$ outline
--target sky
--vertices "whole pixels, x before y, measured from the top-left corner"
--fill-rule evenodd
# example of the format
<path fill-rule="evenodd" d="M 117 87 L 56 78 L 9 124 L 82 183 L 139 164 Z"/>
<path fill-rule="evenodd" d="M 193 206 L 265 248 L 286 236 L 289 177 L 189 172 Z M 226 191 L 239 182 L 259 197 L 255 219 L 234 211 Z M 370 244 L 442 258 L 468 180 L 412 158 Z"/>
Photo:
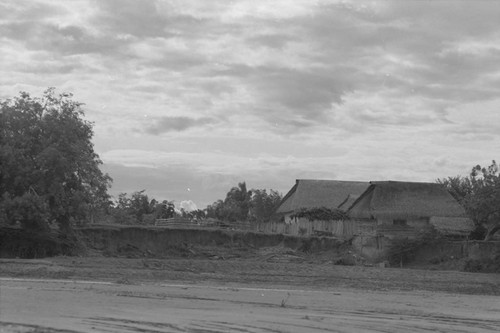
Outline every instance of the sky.
<path fill-rule="evenodd" d="M 131 0 L 68 1 L 64 0 L 1 0 L 0 5 L 0 98 L 11 98 L 23 90 L 37 97 L 48 87 L 55 87 L 59 93 L 71 92 L 75 100 L 84 103 L 85 119 L 94 122 L 94 148 L 104 163 L 102 167 L 114 180 L 110 193 L 115 196 L 145 189 L 148 196 L 163 200 L 174 200 L 178 207 L 203 208 L 224 196 L 232 187 L 245 180 L 248 188 L 277 190 L 285 194 L 298 179 L 434 181 L 438 178 L 467 174 L 476 164 L 487 165 L 500 156 L 500 1 L 418 1 L 210 0 L 135 1 Z"/>

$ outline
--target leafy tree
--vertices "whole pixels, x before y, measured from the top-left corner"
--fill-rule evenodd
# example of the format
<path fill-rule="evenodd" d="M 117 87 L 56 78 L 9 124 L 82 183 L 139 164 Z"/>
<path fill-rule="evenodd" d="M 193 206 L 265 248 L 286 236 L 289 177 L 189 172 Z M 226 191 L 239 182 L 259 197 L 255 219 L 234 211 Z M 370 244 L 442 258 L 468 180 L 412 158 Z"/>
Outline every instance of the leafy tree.
<path fill-rule="evenodd" d="M 148 196 L 144 193 L 146 191 L 144 190 L 134 192 L 129 198 L 128 193 L 120 193 L 114 209 L 112 211 L 112 215 L 117 223 L 122 224 L 154 224 L 155 220 L 173 217 L 175 216 L 175 207 L 173 202 L 165 200 L 160 203 L 155 199 L 149 200 Z"/>
<path fill-rule="evenodd" d="M 206 217 L 215 218 L 224 221 L 245 221 L 249 220 L 253 221 L 266 222 L 270 220 L 272 215 L 279 205 L 282 199 L 282 195 L 278 192 L 271 189 L 269 193 L 264 189 L 257 189 L 247 190 L 246 182 L 242 182 L 236 187 L 231 188 L 227 194 L 225 200 L 219 200 L 206 207 Z"/>
<path fill-rule="evenodd" d="M 156 203 L 154 209 L 155 213 L 155 217 L 158 219 L 163 219 L 170 218 L 175 216 L 175 206 L 173 202 L 171 201 L 164 200 L 160 203 Z"/>
<path fill-rule="evenodd" d="M 253 189 L 252 192 L 251 205 L 250 212 L 251 220 L 259 222 L 269 222 L 272 216 L 280 204 L 282 200 L 282 195 L 278 192 L 271 189 L 269 193 L 264 189 Z"/>
<path fill-rule="evenodd" d="M 24 228 L 35 229 L 46 229 L 49 223 L 56 222 L 62 230 L 69 230 L 72 223 L 76 223 L 90 221 L 97 210 L 109 205 L 109 197 L 107 191 L 112 180 L 107 174 L 103 174 L 99 168 L 102 163 L 92 145 L 93 124 L 83 119 L 84 114 L 81 108 L 82 104 L 72 100 L 72 94 L 56 95 L 54 88 L 48 88 L 41 98 L 33 98 L 27 93 L 21 92 L 19 97 L 0 101 L 0 186 L 1 199 L 0 204 L 0 219 L 10 224 L 20 222 Z"/>
<path fill-rule="evenodd" d="M 479 165 L 473 167 L 468 177 L 455 176 L 444 179 L 438 179 L 438 182 L 444 185 L 448 190 L 463 206 L 468 214 L 473 220 L 479 228 L 484 228 L 485 234 L 485 239 L 489 239 L 496 231 L 500 230 L 500 178 L 499 167 L 494 159 L 491 165 L 486 168 Z"/>
<path fill-rule="evenodd" d="M 224 219 L 224 202 L 223 200 L 219 200 L 210 205 L 208 205 L 206 209 L 206 215 L 207 217 L 222 220 Z"/>
<path fill-rule="evenodd" d="M 251 205 L 252 191 L 248 191 L 245 182 L 241 182 L 243 183 L 238 183 L 238 187 L 234 187 L 228 192 L 224 201 L 224 208 L 223 213 L 225 216 L 225 220 L 232 221 L 242 221 L 248 219 L 249 210 Z"/>
<path fill-rule="evenodd" d="M 207 206 L 207 217 L 210 217 L 225 221 L 243 221 L 248 218 L 251 202 L 252 192 L 247 190 L 246 183 L 243 182 L 234 187 L 227 193 L 224 201 L 218 200 L 211 205 Z"/>

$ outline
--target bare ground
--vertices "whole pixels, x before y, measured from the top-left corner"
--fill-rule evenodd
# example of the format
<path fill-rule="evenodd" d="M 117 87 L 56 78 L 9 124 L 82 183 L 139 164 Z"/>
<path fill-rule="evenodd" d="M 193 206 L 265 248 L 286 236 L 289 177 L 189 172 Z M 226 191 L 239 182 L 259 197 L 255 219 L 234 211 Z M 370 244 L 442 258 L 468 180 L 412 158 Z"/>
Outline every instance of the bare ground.
<path fill-rule="evenodd" d="M 500 332 L 500 275 L 458 272 L 334 265 L 328 261 L 283 251 L 267 251 L 259 256 L 242 259 L 224 259 L 219 256 L 192 259 L 176 258 L 169 259 L 85 257 L 58 257 L 40 260 L 0 259 L 0 332 L 268 332 L 400 332 L 404 331 L 475 332 Z"/>

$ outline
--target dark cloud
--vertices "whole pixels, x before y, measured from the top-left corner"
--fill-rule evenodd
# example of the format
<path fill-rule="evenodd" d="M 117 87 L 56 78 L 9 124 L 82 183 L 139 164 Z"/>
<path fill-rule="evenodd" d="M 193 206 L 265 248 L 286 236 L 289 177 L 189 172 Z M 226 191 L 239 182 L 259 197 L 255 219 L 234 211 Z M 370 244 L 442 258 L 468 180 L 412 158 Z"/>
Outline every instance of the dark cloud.
<path fill-rule="evenodd" d="M 278 118 L 280 122 L 301 127 L 305 125 L 309 126 L 314 122 L 322 122 L 327 118 L 333 104 L 341 104 L 343 95 L 351 89 L 351 84 L 348 76 L 349 68 L 322 69 L 310 70 L 279 67 L 263 66 L 250 67 L 242 64 L 229 66 L 223 70 L 214 71 L 212 75 L 219 77 L 231 77 L 251 91 L 261 107 L 251 108 L 247 111 L 254 112 L 258 116 L 274 124 Z"/>
<path fill-rule="evenodd" d="M 201 127 L 213 124 L 217 122 L 215 119 L 206 117 L 196 118 L 198 119 L 180 116 L 178 117 L 164 117 L 153 119 L 152 123 L 145 127 L 145 131 L 150 134 L 157 135 L 164 133 L 175 131 L 176 132 L 183 131 L 195 127 Z"/>
<path fill-rule="evenodd" d="M 452 46 L 468 40 L 480 43 L 494 37 L 497 31 L 500 14 L 500 3 L 492 2 L 482 2 L 473 6 L 466 2 L 436 1 L 424 4 L 418 1 L 406 2 L 395 1 L 367 4 L 349 3 L 333 4 L 319 7 L 313 18 L 291 19 L 288 25 L 301 28 L 299 34 L 304 40 L 309 40 L 317 51 L 313 57 L 317 62 L 337 66 L 349 62 L 358 63 L 358 70 L 353 72 L 355 79 L 355 88 L 370 85 L 370 90 L 376 90 L 381 84 L 388 85 L 397 77 L 402 85 L 398 87 L 402 94 L 420 94 L 426 97 L 438 99 L 447 99 L 453 102 L 497 97 L 495 92 L 477 85 L 477 80 L 497 69 L 500 58 L 499 53 L 481 51 L 479 55 L 447 50 Z M 392 63 L 383 57 L 396 55 L 403 63 Z M 391 81 L 387 79 L 382 71 L 392 75 Z M 381 75 L 367 74 L 367 70 Z"/>

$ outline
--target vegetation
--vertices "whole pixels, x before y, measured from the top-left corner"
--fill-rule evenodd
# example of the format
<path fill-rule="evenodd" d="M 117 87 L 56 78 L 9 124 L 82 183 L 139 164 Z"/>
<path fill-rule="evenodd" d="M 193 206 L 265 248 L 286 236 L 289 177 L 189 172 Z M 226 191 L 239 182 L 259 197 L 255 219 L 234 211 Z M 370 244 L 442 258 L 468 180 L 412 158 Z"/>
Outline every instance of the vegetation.
<path fill-rule="evenodd" d="M 405 239 L 393 239 L 389 248 L 387 256 L 391 266 L 398 266 L 403 267 L 403 265 L 412 262 L 416 257 L 418 250 L 430 245 L 435 244 L 440 241 L 438 236 L 434 233 L 430 232 L 431 233 L 424 233 L 419 235 L 413 239 L 403 238 Z"/>
<path fill-rule="evenodd" d="M 237 187 L 233 187 L 227 194 L 225 200 L 219 200 L 207 207 L 206 212 L 207 217 L 219 219 L 219 220 L 232 222 L 237 221 L 245 221 L 268 222 L 279 205 L 282 199 L 282 195 L 278 192 L 271 189 L 269 193 L 264 189 L 257 189 L 247 190 L 246 183 L 242 181 Z"/>
<path fill-rule="evenodd" d="M 151 199 L 145 194 L 145 190 L 144 190 L 134 192 L 130 197 L 125 193 L 120 193 L 117 202 L 109 209 L 109 214 L 112 218 L 112 223 L 125 224 L 154 224 L 156 219 L 164 219 L 173 217 L 176 215 L 174 202 L 166 200 L 159 202 L 155 199 Z"/>
<path fill-rule="evenodd" d="M 310 221 L 318 220 L 322 220 L 326 221 L 331 220 L 346 220 L 350 217 L 343 211 L 339 209 L 331 209 L 324 207 L 316 207 L 314 208 L 305 208 L 292 215 L 291 214 L 291 218 L 306 218 Z"/>
<path fill-rule="evenodd" d="M 28 93 L 22 92 L 18 98 L 0 101 L 0 121 L 2 125 L 0 135 L 0 191 L 1 195 L 0 208 L 0 220 L 7 224 L 19 223 L 24 229 L 35 230 L 47 230 L 50 224 L 57 224 L 61 231 L 69 231 L 72 225 L 93 219 L 98 210 L 109 205 L 107 190 L 111 182 L 111 178 L 100 171 L 99 166 L 102 162 L 94 151 L 92 141 L 93 134 L 92 123 L 83 119 L 84 114 L 81 108 L 81 103 L 72 100 L 72 94 L 56 95 L 53 88 L 46 90 L 41 98 L 32 98 Z"/>
<path fill-rule="evenodd" d="M 500 230 L 500 178 L 499 167 L 494 159 L 491 165 L 486 168 L 479 165 L 473 167 L 468 177 L 457 176 L 444 179 L 438 179 L 438 182 L 444 185 L 448 190 L 464 207 L 468 215 L 472 218 L 476 225 L 476 229 L 472 236 L 477 239 L 489 239 L 496 231 Z"/>

